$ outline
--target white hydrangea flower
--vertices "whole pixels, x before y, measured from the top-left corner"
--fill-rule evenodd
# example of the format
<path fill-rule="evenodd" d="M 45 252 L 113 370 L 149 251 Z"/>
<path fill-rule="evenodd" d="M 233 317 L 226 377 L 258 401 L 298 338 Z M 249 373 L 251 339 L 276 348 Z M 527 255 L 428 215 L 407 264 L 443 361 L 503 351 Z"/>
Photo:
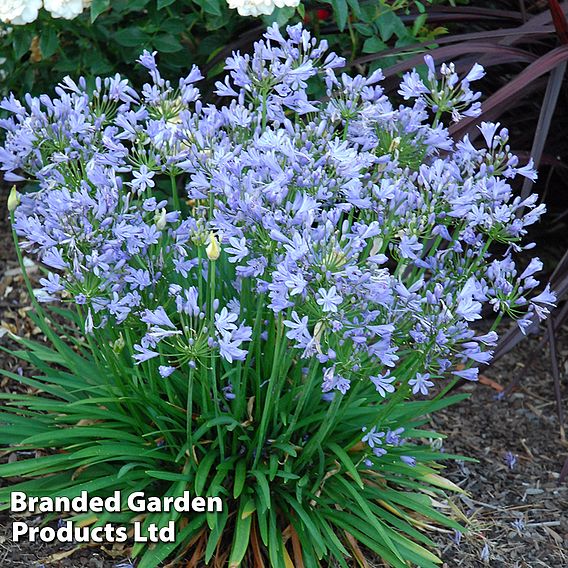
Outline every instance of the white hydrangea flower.
<path fill-rule="evenodd" d="M 82 13 L 85 8 L 90 5 L 91 0 L 44 0 L 44 6 L 46 10 L 50 12 L 52 17 L 55 18 L 73 19 Z"/>
<path fill-rule="evenodd" d="M 238 13 L 243 16 L 251 16 L 270 15 L 276 7 L 281 8 L 286 6 L 291 7 L 297 7 L 301 0 L 227 0 L 228 4 L 231 9 L 237 9 Z"/>
<path fill-rule="evenodd" d="M 39 10 L 42 5 L 42 0 L 0 0 L 0 21 L 15 25 L 24 25 L 32 22 L 37 18 Z"/>

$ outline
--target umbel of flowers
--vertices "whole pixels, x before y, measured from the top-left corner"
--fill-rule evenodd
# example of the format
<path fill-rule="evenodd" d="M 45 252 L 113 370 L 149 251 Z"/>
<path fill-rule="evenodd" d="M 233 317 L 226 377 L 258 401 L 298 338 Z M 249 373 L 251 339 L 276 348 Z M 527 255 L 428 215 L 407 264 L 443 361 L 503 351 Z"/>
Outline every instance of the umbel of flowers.
<path fill-rule="evenodd" d="M 0 466 L 0 475 L 26 475 L 28 492 L 50 493 L 40 474 L 57 475 L 56 494 L 88 486 L 103 494 L 116 486 L 171 496 L 188 489 L 199 495 L 222 495 L 227 505 L 222 515 L 147 517 L 146 522 L 177 522 L 177 551 L 195 559 L 228 558 L 231 566 L 255 564 L 316 566 L 360 555 L 363 544 L 394 567 L 437 565 L 425 530 L 436 524 L 460 528 L 436 509 L 451 484 L 438 475 L 440 455 L 427 442 L 440 435 L 421 429 L 425 415 L 457 400 L 444 394 L 456 380 L 476 380 L 479 364 L 489 362 L 499 320 L 507 314 L 524 326 L 534 317 L 544 318 L 555 299 L 548 287 L 536 294 L 539 260 L 518 272 L 513 257 L 528 226 L 538 220 L 545 207 L 514 195 L 509 182 L 518 175 L 536 175 L 509 152 L 507 131 L 496 124 L 482 123 L 483 147 L 475 148 L 467 137 L 454 143 L 445 122 L 479 114 L 479 96 L 469 85 L 484 74 L 478 64 L 463 78 L 445 64 L 438 73 L 428 55 L 424 72 L 405 75 L 398 92 L 409 103 L 398 106 L 382 91 L 380 70 L 368 77 L 339 74 L 344 61 L 296 25 L 284 36 L 272 26 L 250 54 L 234 53 L 226 62 L 227 75 L 215 88 L 224 105 L 203 104 L 196 83 L 203 77 L 195 67 L 174 86 L 161 77 L 153 53 L 139 58 L 152 80 L 138 93 L 120 76 L 97 81 L 93 91 L 69 78 L 57 87 L 57 98 L 5 99 L 0 106 L 12 116 L 0 123 L 7 134 L 0 161 L 8 181 L 34 180 L 36 191 L 24 194 L 12 218 L 23 250 L 38 257 L 47 270 L 36 299 L 63 307 L 70 324 L 55 324 L 76 350 L 71 350 L 51 331 L 55 361 L 67 371 L 45 370 L 46 407 L 15 399 L 42 428 L 23 433 L 17 409 L 0 414 L 14 448 L 56 447 L 60 454 Z M 137 547 L 141 567 L 158 565 L 176 546 Z M 497 318 L 491 330 L 476 331 L 485 305 Z M 308 86 L 320 80 L 328 90 L 326 100 L 313 100 Z M 46 352 L 26 344 L 36 362 Z M 499 242 L 502 253 L 495 257 L 490 245 Z"/>

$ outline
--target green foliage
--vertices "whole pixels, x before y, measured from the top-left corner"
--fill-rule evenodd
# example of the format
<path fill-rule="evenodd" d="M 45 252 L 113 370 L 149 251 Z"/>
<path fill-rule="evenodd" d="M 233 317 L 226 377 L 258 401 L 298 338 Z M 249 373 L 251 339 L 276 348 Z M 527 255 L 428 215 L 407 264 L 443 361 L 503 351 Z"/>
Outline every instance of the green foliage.
<path fill-rule="evenodd" d="M 2 68 L 3 79 L 0 91 L 37 92 L 50 90 L 65 75 L 92 77 L 118 72 L 125 73 L 135 82 L 142 78 L 130 64 L 144 49 L 155 50 L 165 54 L 162 64 L 172 77 L 195 62 L 204 63 L 212 52 L 211 42 L 216 49 L 237 36 L 246 26 L 246 21 L 220 0 L 94 0 L 90 9 L 74 20 L 53 19 L 44 9 L 37 20 L 28 25 L 10 27 L 0 24 L 4 28 L 0 40 L 0 57 L 5 59 Z"/>
<path fill-rule="evenodd" d="M 52 347 L 18 337 L 21 349 L 11 353 L 38 369 L 31 379 L 4 370 L 1 374 L 37 390 L 35 394 L 3 393 L 0 423 L 3 433 L 2 451 L 16 454 L 17 460 L 0 466 L 0 477 L 25 479 L 0 489 L 0 508 L 7 509 L 11 491 L 20 490 L 34 496 L 78 496 L 82 490 L 104 497 L 119 489 L 125 499 L 133 491 L 144 491 L 148 497 L 182 496 L 185 490 L 200 496 L 221 496 L 226 508 L 218 514 L 147 513 L 142 525 L 176 523 L 177 541 L 148 548 L 142 543 L 133 545 L 138 568 L 154 568 L 163 560 L 185 552 L 189 542 L 195 543 L 188 553 L 200 550 L 206 563 L 221 550 L 230 551 L 229 566 L 252 566 L 259 561 L 277 568 L 288 566 L 291 559 L 307 568 L 319 566 L 334 558 L 346 568 L 345 556 L 360 554 L 359 543 L 371 548 L 394 567 L 406 568 L 409 562 L 422 568 L 434 568 L 441 561 L 428 549 L 434 546 L 423 530 L 433 523 L 457 530 L 462 528 L 437 510 L 435 502 L 444 499 L 444 490 L 460 490 L 440 476 L 438 460 L 455 458 L 433 451 L 427 441 L 440 435 L 423 429 L 426 414 L 462 400 L 463 395 L 427 401 L 398 402 L 385 408 L 385 424 L 394 429 L 403 425 L 416 441 L 401 448 L 418 459 L 414 468 L 401 461 L 395 447 L 374 471 L 360 467 L 360 422 L 376 418 L 378 408 L 347 407 L 331 421 L 315 412 L 322 392 L 317 384 L 302 411 L 294 417 L 292 397 L 282 397 L 275 405 L 265 398 L 262 405 L 250 397 L 243 406 L 241 421 L 226 414 L 216 417 L 198 394 L 193 410 L 179 405 L 191 388 L 202 389 L 191 377 L 164 390 L 136 373 L 122 360 L 125 354 L 99 338 L 96 352 L 76 330 L 82 318 L 73 312 L 57 308 L 57 321 L 36 304 L 35 322 L 52 341 Z M 69 518 L 94 526 L 129 523 L 138 513 L 126 511 Z M 289 367 L 286 355 L 274 353 L 268 348 L 263 354 L 264 365 L 259 377 L 273 370 L 285 381 Z M 260 441 L 262 416 L 267 416 L 270 450 L 255 454 Z M 281 442 L 285 431 L 293 439 L 306 435 L 316 442 L 303 445 Z M 243 380 L 255 381 L 256 369 L 238 365 Z M 36 448 L 48 455 L 29 457 Z M 188 423 L 194 426 L 188 437 Z"/>
<path fill-rule="evenodd" d="M 48 92 L 67 74 L 75 77 L 84 76 L 88 79 L 117 72 L 129 77 L 134 84 L 140 84 L 145 79 L 139 68 L 131 64 L 144 49 L 161 52 L 160 66 L 165 76 L 172 78 L 180 76 L 193 64 L 214 65 L 220 53 L 226 54 L 259 37 L 263 27 L 260 19 L 239 16 L 236 10 L 229 9 L 225 0 L 93 0 L 90 10 L 73 20 L 55 19 L 42 9 L 37 20 L 24 26 L 9 26 L 0 22 L 0 96 L 12 91 L 18 94 Z M 408 0 L 361 2 L 357 0 L 328 0 L 327 5 L 305 1 L 297 9 L 289 8 L 276 9 L 272 15 L 263 18 L 264 23 L 276 21 L 279 25 L 303 20 L 320 37 L 328 40 L 332 48 L 349 58 L 379 52 L 389 47 L 400 47 L 433 38 L 445 30 L 428 27 L 425 9 L 421 3 Z M 417 16 L 406 25 L 401 17 L 409 12 L 411 8 Z"/>

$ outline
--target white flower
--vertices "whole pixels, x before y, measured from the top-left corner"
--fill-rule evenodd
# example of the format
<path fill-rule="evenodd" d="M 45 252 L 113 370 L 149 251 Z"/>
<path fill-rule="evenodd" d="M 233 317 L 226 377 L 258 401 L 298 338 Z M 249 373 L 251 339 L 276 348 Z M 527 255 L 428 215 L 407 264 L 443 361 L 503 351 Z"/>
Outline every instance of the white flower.
<path fill-rule="evenodd" d="M 300 0 L 227 0 L 229 7 L 233 9 L 237 9 L 238 13 L 243 16 L 249 16 L 270 15 L 276 7 L 281 8 L 286 6 L 291 7 L 299 6 Z"/>
<path fill-rule="evenodd" d="M 44 0 L 44 6 L 46 10 L 50 12 L 53 18 L 62 18 L 70 20 L 81 14 L 86 7 L 90 5 L 91 0 Z"/>
<path fill-rule="evenodd" d="M 33 22 L 37 18 L 39 10 L 42 5 L 42 0 L 0 0 L 0 21 L 16 25 L 22 25 Z"/>

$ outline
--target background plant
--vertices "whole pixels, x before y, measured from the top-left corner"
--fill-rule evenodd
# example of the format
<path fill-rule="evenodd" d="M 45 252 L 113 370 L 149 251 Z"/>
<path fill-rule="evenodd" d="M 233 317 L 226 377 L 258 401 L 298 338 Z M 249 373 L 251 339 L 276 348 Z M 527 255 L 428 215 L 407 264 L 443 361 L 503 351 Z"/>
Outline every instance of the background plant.
<path fill-rule="evenodd" d="M 143 49 L 163 53 L 161 68 L 165 76 L 171 79 L 179 77 L 194 63 L 212 67 L 212 73 L 221 71 L 225 57 L 235 49 L 248 49 L 261 35 L 267 22 L 303 21 L 319 36 L 328 40 L 334 48 L 347 54 L 371 53 L 384 49 L 389 45 L 401 46 L 439 34 L 441 30 L 428 27 L 424 4 L 405 0 L 364 2 L 341 0 L 320 3 L 306 2 L 294 7 L 278 8 L 263 20 L 241 16 L 223 0 L 93 0 L 89 9 L 73 19 L 55 18 L 37 2 L 30 22 L 24 25 L 0 24 L 0 93 L 48 92 L 67 74 L 91 79 L 100 74 L 122 73 L 136 84 L 142 85 L 145 76 L 132 63 Z M 400 17 L 412 7 L 421 10 L 414 21 L 406 25 Z"/>
<path fill-rule="evenodd" d="M 142 566 L 154 566 L 173 553 L 222 562 L 230 549 L 229 563 L 285 565 L 291 557 L 309 567 L 335 558 L 342 566 L 365 545 L 393 566 L 436 566 L 425 530 L 433 523 L 460 528 L 436 509 L 444 489 L 457 489 L 437 474 L 443 455 L 424 442 L 441 436 L 423 429 L 426 414 L 460 399 L 444 396 L 457 380 L 476 380 L 478 365 L 489 361 L 499 319 L 508 314 L 524 328 L 534 315 L 544 318 L 555 299 L 548 287 L 536 295 L 538 258 L 521 272 L 513 261 L 528 227 L 544 212 L 534 196 L 515 198 L 508 180 L 536 174 L 508 150 L 508 131 L 488 122 L 480 126 L 486 146 L 477 150 L 466 137 L 454 145 L 445 124 L 480 114 L 479 94 L 470 88 L 485 72 L 477 64 L 461 77 L 450 64 L 437 70 L 428 56 L 423 79 L 414 70 L 404 76 L 398 91 L 408 104 L 396 107 L 383 93 L 380 71 L 366 78 L 335 74 L 345 62 L 297 25 L 284 37 L 272 26 L 250 56 L 236 53 L 226 61 L 227 77 L 215 86 L 226 106 L 203 105 L 196 84 L 202 77 L 195 67 L 174 86 L 162 78 L 153 55 L 145 51 L 140 60 L 152 79 L 138 92 L 118 77 L 95 81 L 94 92 L 68 78 L 56 90 L 57 97 L 28 98 L 25 107 L 13 97 L 4 100 L 6 140 L 0 156 L 6 179 L 35 184 L 11 214 L 24 251 L 37 255 L 48 271 L 35 295 L 36 319 L 52 343 L 52 349 L 22 339 L 22 356 L 42 370 L 42 376 L 20 380 L 41 389 L 37 396 L 9 394 L 1 415 L 9 452 L 51 447 L 53 454 L 0 466 L 0 475 L 30 478 L 17 486 L 33 494 L 76 494 L 80 491 L 142 490 L 159 495 L 179 495 L 187 488 L 199 495 L 224 495 L 228 506 L 222 515 L 188 518 L 174 514 L 146 516 L 145 523 L 175 520 L 180 531 L 177 544 L 133 549 Z M 487 304 L 498 316 L 491 330 L 482 334 L 473 327 Z M 65 319 L 49 328 L 40 303 L 62 302 L 51 309 Z M 78 520 L 97 524 L 133 518 L 125 513 Z M 325 103 L 311 98 L 309 85 L 319 82 L 328 93 Z M 504 254 L 492 254 L 492 243 L 505 244 Z M 0 491 L 4 500 L 13 486 Z"/>

